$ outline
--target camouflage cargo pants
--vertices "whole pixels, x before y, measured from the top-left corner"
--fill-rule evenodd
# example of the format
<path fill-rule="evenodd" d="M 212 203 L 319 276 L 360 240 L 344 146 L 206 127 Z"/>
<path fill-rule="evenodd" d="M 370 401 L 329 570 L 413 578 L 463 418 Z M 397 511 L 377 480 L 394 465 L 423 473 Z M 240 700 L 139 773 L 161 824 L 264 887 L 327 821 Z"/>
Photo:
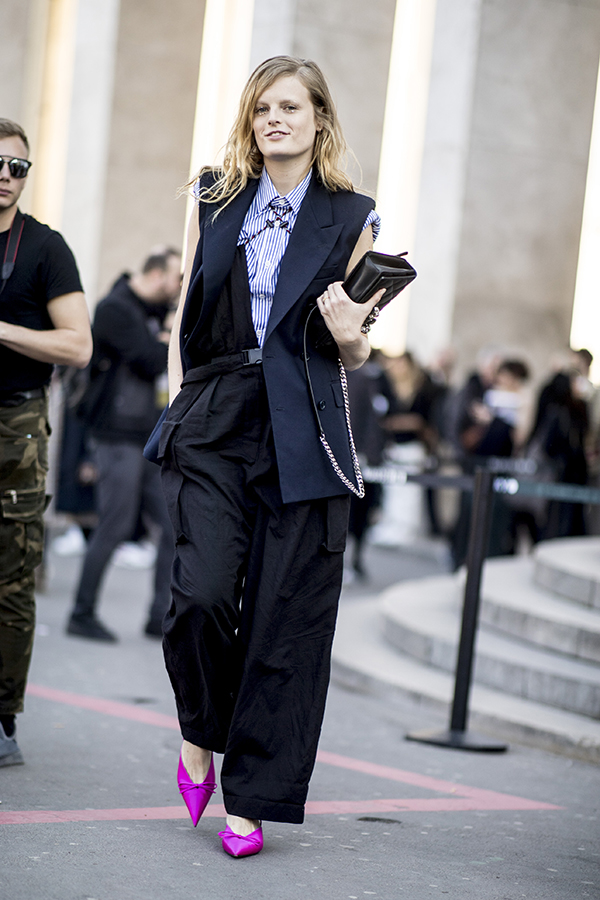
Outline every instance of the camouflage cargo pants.
<path fill-rule="evenodd" d="M 0 407 L 0 714 L 14 714 L 22 711 L 27 675 L 32 652 L 35 623 L 34 569 L 41 563 L 43 548 L 43 515 L 46 504 L 45 485 L 48 466 L 48 437 L 50 432 L 47 415 L 47 398 L 28 400 L 17 407 Z"/>

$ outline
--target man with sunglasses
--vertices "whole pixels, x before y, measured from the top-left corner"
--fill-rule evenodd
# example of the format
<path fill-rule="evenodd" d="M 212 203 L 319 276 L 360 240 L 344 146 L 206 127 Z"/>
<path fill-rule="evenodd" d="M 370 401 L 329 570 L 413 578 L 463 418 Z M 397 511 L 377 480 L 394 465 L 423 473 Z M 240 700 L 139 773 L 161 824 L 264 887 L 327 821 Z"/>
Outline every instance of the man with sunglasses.
<path fill-rule="evenodd" d="M 23 763 L 23 758 L 16 741 L 15 715 L 22 711 L 28 669 L 32 650 L 35 621 L 34 572 L 42 559 L 48 436 L 47 391 L 54 363 L 85 368 L 92 353 L 92 341 L 87 308 L 75 261 L 62 236 L 18 209 L 17 204 L 25 186 L 30 165 L 28 140 L 22 128 L 11 120 L 0 118 L 0 333 L 0 767 Z"/>

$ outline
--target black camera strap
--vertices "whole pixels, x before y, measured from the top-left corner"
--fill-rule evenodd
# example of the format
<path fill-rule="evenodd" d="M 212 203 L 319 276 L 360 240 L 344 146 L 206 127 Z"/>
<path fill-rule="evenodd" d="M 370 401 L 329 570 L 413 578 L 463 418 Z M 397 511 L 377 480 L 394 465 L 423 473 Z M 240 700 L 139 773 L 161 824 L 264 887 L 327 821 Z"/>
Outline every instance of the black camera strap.
<path fill-rule="evenodd" d="M 0 294 L 2 293 L 8 280 L 13 272 L 24 226 L 24 217 L 18 208 L 9 231 L 6 248 L 2 265 L 1 278 Z"/>

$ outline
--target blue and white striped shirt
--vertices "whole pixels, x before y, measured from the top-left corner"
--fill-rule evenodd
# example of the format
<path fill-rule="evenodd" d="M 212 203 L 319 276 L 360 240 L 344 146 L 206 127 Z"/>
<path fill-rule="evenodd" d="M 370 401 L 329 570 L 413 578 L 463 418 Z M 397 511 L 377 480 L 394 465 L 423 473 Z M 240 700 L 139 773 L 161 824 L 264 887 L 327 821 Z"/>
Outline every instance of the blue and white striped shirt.
<path fill-rule="evenodd" d="M 279 195 L 264 167 L 256 194 L 245 217 L 238 239 L 238 246 L 245 245 L 252 310 L 252 320 L 256 333 L 259 347 L 263 346 L 269 317 L 279 274 L 282 258 L 286 249 L 302 203 L 309 187 L 312 171 L 290 193 L 283 197 Z M 380 219 L 373 209 L 366 219 L 363 229 L 372 224 L 374 237 L 379 233 Z"/>

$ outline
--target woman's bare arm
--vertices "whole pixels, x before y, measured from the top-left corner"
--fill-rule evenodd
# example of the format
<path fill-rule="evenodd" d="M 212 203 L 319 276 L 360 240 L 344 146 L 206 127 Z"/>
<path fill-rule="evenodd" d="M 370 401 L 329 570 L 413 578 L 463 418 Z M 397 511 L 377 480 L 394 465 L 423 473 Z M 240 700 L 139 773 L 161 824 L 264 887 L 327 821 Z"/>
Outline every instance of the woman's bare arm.
<path fill-rule="evenodd" d="M 191 276 L 192 267 L 199 236 L 198 208 L 194 204 L 188 227 L 184 274 L 178 307 L 174 318 L 169 345 L 168 369 L 169 391 L 169 402 L 172 403 L 180 390 L 183 377 L 183 371 L 180 348 L 180 336 L 181 320 Z"/>
<path fill-rule="evenodd" d="M 342 288 L 340 281 L 330 285 L 326 293 L 316 300 L 326 324 L 338 346 L 342 362 L 347 370 L 358 369 L 367 359 L 370 352 L 370 345 L 367 337 L 360 331 L 365 319 L 383 295 L 383 290 L 376 293 L 370 300 L 363 304 L 358 304 L 352 301 Z M 368 226 L 362 233 L 356 245 L 348 264 L 346 275 L 373 245 L 372 227 Z"/>

